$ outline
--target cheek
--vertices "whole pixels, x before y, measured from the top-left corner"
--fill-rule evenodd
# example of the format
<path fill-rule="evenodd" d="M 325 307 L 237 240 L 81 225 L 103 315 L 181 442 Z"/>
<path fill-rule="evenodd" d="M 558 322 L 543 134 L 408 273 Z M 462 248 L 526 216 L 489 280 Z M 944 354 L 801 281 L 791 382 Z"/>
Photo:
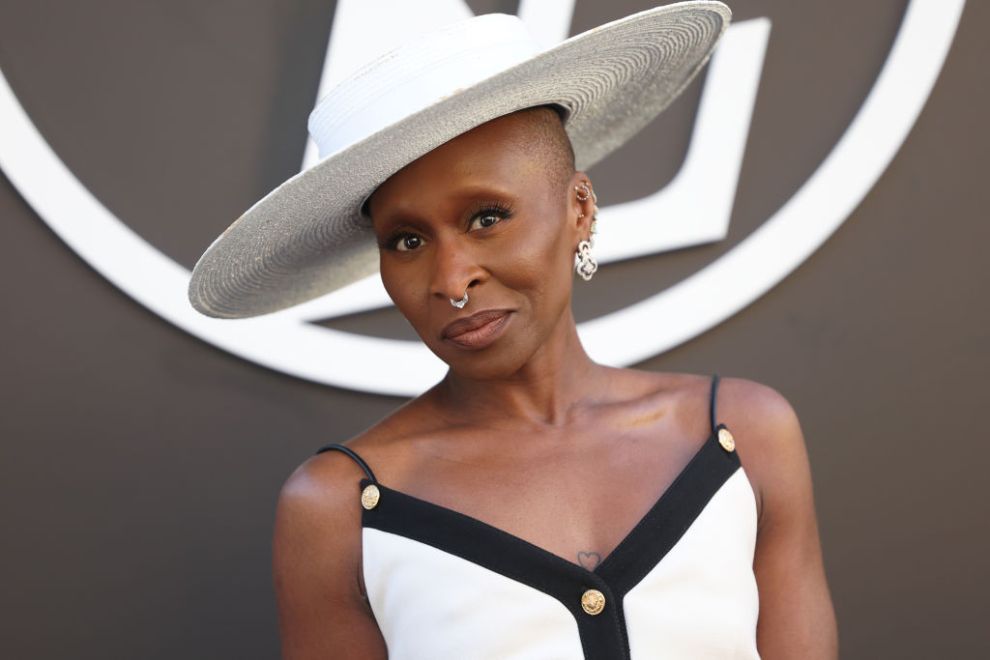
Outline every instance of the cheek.
<path fill-rule="evenodd" d="M 549 220 L 530 231 L 515 232 L 506 246 L 499 251 L 499 278 L 512 289 L 531 291 L 541 296 L 569 295 L 571 283 L 571 269 L 573 260 L 571 256 L 566 234 L 563 230 L 563 220 L 557 221 Z"/>
<path fill-rule="evenodd" d="M 417 303 L 422 297 L 415 278 L 409 276 L 408 269 L 399 268 L 385 259 L 380 259 L 379 269 L 382 282 L 386 291 L 398 310 L 415 325 L 415 314 L 423 311 L 423 306 Z"/>
<path fill-rule="evenodd" d="M 430 285 L 428 277 L 418 264 L 403 263 L 380 258 L 380 272 L 383 284 L 396 308 L 426 345 L 436 350 L 437 339 L 433 335 L 436 325 L 436 320 L 430 313 L 437 311 L 431 303 L 428 292 Z"/>

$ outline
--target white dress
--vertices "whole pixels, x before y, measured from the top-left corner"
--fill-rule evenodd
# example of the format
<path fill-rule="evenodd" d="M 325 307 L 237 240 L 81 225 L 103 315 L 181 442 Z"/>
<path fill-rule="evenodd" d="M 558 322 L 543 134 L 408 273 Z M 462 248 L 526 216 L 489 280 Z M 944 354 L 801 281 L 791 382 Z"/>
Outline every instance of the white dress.
<path fill-rule="evenodd" d="M 654 660 L 755 659 L 759 600 L 753 566 L 757 521 L 755 496 L 725 424 L 716 424 L 715 403 L 718 375 L 711 380 L 711 434 L 677 478 L 614 550 L 591 571 L 480 520 L 379 484 L 369 466 L 349 448 L 334 443 L 317 451 L 342 450 L 358 462 L 368 476 L 361 481 L 363 573 L 370 605 L 385 640 L 391 660 Z"/>

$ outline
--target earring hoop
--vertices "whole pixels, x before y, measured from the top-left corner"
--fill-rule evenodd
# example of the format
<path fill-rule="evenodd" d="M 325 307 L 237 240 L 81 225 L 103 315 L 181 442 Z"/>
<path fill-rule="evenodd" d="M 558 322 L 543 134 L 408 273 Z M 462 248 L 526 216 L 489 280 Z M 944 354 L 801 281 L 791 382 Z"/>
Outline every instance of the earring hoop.
<path fill-rule="evenodd" d="M 466 305 L 468 301 L 468 295 L 466 289 L 464 295 L 460 300 L 455 300 L 449 297 L 450 304 L 454 307 L 458 309 L 462 309 Z"/>
<path fill-rule="evenodd" d="M 589 186 L 587 182 L 582 182 L 574 187 L 577 192 L 577 199 L 582 202 L 586 202 L 589 198 L 593 200 L 593 206 L 592 219 L 590 227 L 590 233 L 595 235 L 598 231 L 597 226 L 597 217 L 598 211 L 597 200 L 597 196 L 593 189 Z M 578 219 L 585 217 L 584 211 L 579 211 L 578 215 Z M 591 242 L 593 246 L 593 236 Z"/>

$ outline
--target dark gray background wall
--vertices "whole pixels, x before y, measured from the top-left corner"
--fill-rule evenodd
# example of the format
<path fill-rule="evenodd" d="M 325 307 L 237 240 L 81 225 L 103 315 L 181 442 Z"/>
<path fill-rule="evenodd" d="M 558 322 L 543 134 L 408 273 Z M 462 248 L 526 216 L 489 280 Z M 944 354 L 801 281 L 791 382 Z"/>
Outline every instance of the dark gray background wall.
<path fill-rule="evenodd" d="M 351 436 L 402 401 L 314 385 L 244 362 L 173 327 L 125 296 L 74 255 L 37 216 L 5 178 L 0 178 L 0 294 L 4 303 L 0 347 L 0 510 L 3 522 L 0 602 L 0 654 L 9 658 L 272 658 L 279 652 L 269 563 L 271 524 L 277 490 L 288 473 L 320 444 Z M 769 384 L 788 397 L 800 415 L 809 446 L 827 571 L 838 615 L 843 658 L 987 657 L 990 646 L 985 620 L 988 579 L 988 504 L 983 492 L 990 456 L 983 416 L 988 398 L 988 162 L 987 3 L 971 1 L 934 94 L 896 159 L 855 213 L 812 257 L 769 293 L 720 325 L 640 367 L 748 377 Z M 94 194 L 145 238 L 187 267 L 239 212 L 298 169 L 333 11 L 332 1 L 164 2 L 8 0 L 0 6 L 0 67 L 46 139 Z M 580 318 L 589 318 L 663 289 L 727 251 L 778 209 L 827 154 L 860 106 L 888 52 L 907 2 L 736 0 L 736 18 L 769 16 L 774 24 L 729 235 L 722 243 L 606 267 L 575 301 Z M 591 170 L 604 205 L 640 196 L 666 183 L 681 164 L 700 90 L 698 83 L 639 139 Z M 577 2 L 572 33 L 650 5 L 645 1 Z M 335 327 L 400 337 L 410 333 L 394 311 L 326 322 Z M 472 2 L 475 11 L 513 10 L 514 3 Z"/>

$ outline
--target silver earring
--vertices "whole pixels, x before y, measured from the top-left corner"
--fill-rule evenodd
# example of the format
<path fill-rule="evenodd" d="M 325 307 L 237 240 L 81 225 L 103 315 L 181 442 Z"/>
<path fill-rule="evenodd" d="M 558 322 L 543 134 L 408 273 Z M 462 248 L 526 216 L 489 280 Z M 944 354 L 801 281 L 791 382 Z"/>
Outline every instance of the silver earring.
<path fill-rule="evenodd" d="M 462 309 L 466 305 L 468 301 L 468 295 L 466 289 L 464 295 L 460 300 L 455 300 L 449 297 L 450 304 L 454 307 L 458 309 Z"/>
<path fill-rule="evenodd" d="M 586 281 L 590 280 L 597 270 L 598 265 L 591 253 L 592 242 L 588 240 L 581 240 L 578 245 L 575 257 L 575 271 Z"/>
<path fill-rule="evenodd" d="M 587 201 L 593 192 L 590 188 L 586 182 L 583 182 L 574 187 L 577 192 L 577 199 L 580 201 Z"/>
<path fill-rule="evenodd" d="M 582 202 L 587 201 L 590 197 L 593 201 L 593 206 L 592 221 L 590 227 L 590 233 L 593 235 L 598 232 L 597 223 L 598 218 L 597 215 L 599 210 L 597 204 L 597 195 L 585 181 L 574 187 L 577 192 L 577 199 Z M 593 236 L 589 238 L 591 246 L 595 245 Z M 584 212 L 579 212 L 578 219 L 585 217 Z"/>
<path fill-rule="evenodd" d="M 587 201 L 591 197 L 596 205 L 597 203 L 597 196 L 593 189 L 585 182 L 583 182 L 574 187 L 577 192 L 577 199 L 580 201 Z"/>

